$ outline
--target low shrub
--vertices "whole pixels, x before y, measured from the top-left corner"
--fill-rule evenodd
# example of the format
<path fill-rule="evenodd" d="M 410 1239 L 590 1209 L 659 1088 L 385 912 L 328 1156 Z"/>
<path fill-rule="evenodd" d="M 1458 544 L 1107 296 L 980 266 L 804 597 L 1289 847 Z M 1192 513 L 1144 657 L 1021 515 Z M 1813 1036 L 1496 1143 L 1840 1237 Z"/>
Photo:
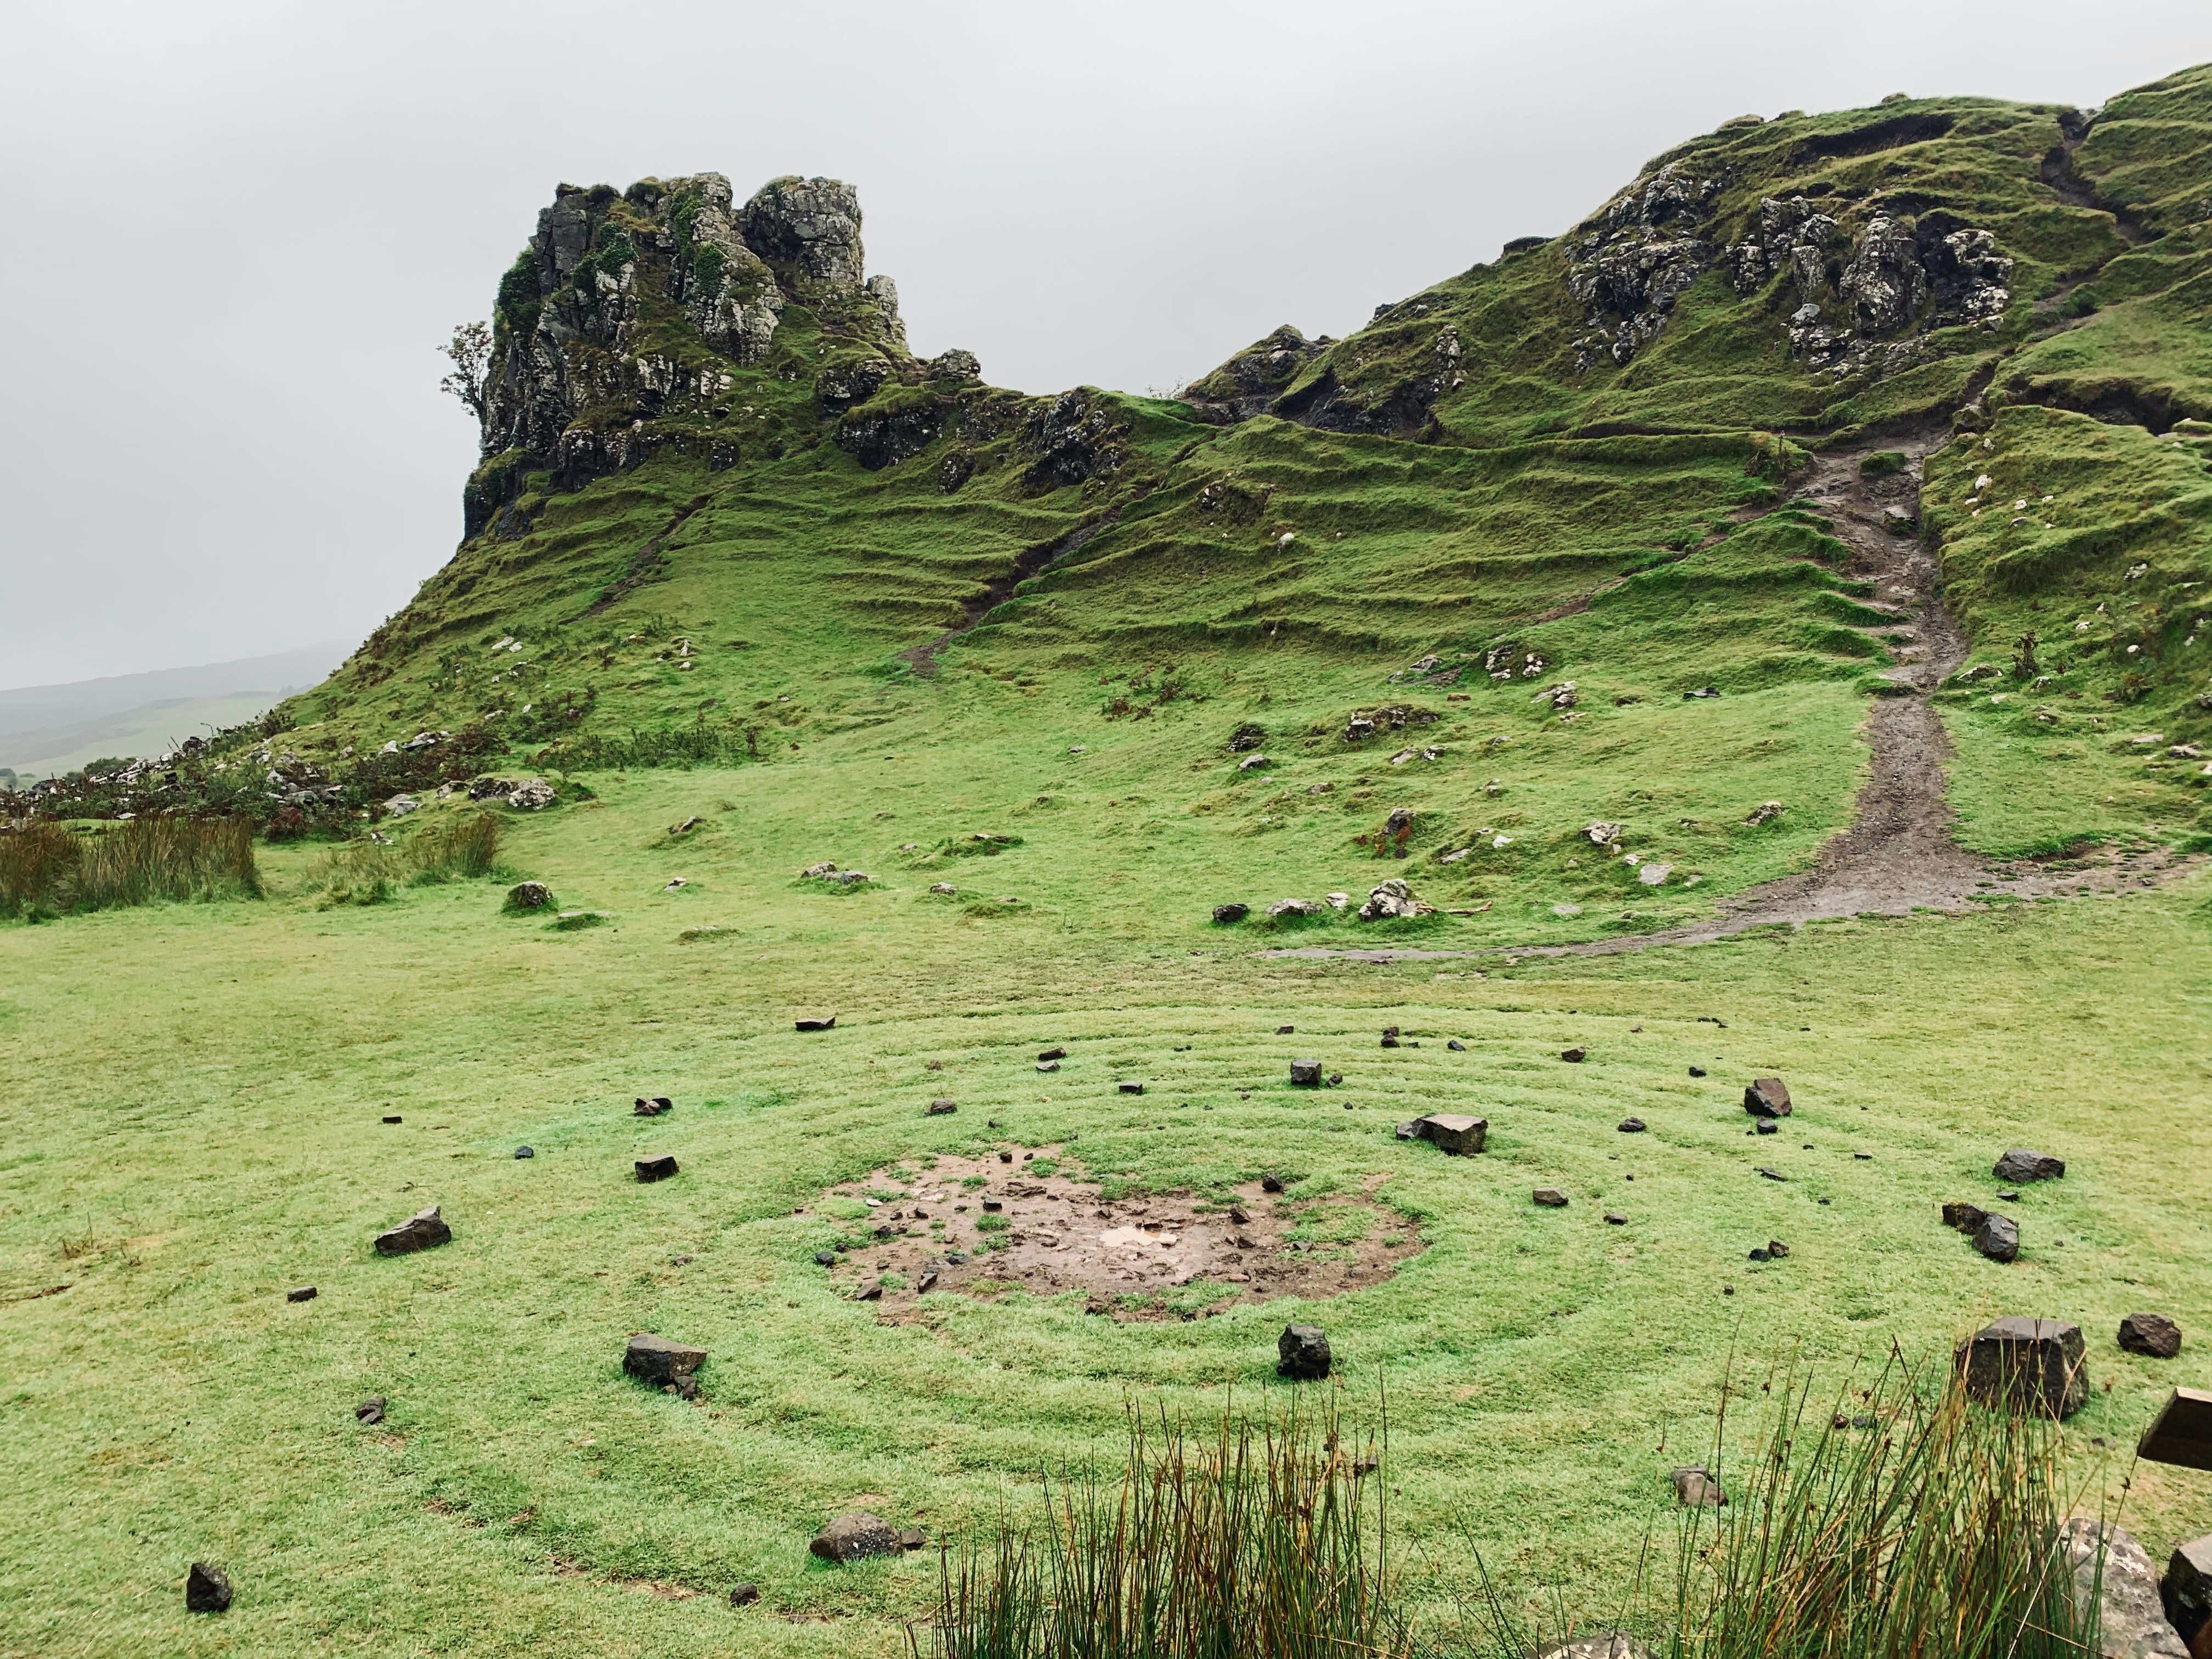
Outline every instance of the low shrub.
<path fill-rule="evenodd" d="M 0 917 L 51 915 L 168 901 L 262 896 L 263 888 L 254 855 L 252 824 L 241 818 L 144 817 L 128 820 L 86 835 L 48 821 L 0 831 Z"/>

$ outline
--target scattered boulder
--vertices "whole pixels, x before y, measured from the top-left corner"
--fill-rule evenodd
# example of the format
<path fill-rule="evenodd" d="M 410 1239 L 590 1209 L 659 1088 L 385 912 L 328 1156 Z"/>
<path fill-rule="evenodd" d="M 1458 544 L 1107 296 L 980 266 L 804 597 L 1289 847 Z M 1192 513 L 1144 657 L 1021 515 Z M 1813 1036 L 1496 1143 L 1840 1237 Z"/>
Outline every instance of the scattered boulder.
<path fill-rule="evenodd" d="M 419 810 L 420 802 L 403 793 L 392 798 L 383 803 L 385 811 L 395 817 L 403 817 Z"/>
<path fill-rule="evenodd" d="M 635 1178 L 641 1183 L 656 1182 L 671 1177 L 678 1173 L 678 1162 L 672 1155 L 660 1154 L 639 1158 L 635 1161 Z"/>
<path fill-rule="evenodd" d="M 1484 1151 L 1487 1129 L 1486 1119 L 1452 1114 L 1431 1114 L 1414 1121 L 1415 1133 L 1450 1156 L 1477 1155 Z"/>
<path fill-rule="evenodd" d="M 1056 1046 L 1040 1051 L 1036 1057 L 1039 1062 L 1052 1062 L 1066 1059 L 1068 1051 L 1063 1046 Z"/>
<path fill-rule="evenodd" d="M 1973 1235 L 1973 1243 L 1978 1251 L 1994 1261 L 2008 1262 L 2016 1259 L 2019 1250 L 2019 1231 L 2017 1222 L 2008 1217 L 1990 1213 L 1985 1214 Z"/>
<path fill-rule="evenodd" d="M 534 1149 L 527 1144 L 517 1146 L 513 1155 L 515 1160 L 534 1158 Z"/>
<path fill-rule="evenodd" d="M 358 1421 L 363 1425 L 372 1426 L 384 1421 L 388 1407 L 388 1400 L 383 1396 L 371 1396 L 361 1402 L 356 1408 L 355 1413 Z"/>
<path fill-rule="evenodd" d="M 633 1111 L 634 1115 L 653 1117 L 663 1115 L 672 1109 L 672 1102 L 668 1097 L 635 1097 Z"/>
<path fill-rule="evenodd" d="M 1779 1078 L 1758 1078 L 1746 1088 L 1743 1097 L 1743 1106 L 1746 1112 L 1759 1118 L 1776 1119 L 1791 1115 L 1792 1109 L 1789 1090 Z"/>
<path fill-rule="evenodd" d="M 927 1109 L 927 1115 L 946 1115 L 957 1112 L 957 1103 L 950 1098 L 938 1098 L 931 1101 Z"/>
<path fill-rule="evenodd" d="M 1607 1212 L 1603 1218 L 1607 1224 L 1618 1225 L 1626 1225 L 1628 1222 L 1628 1217 L 1624 1213 L 1617 1212 Z"/>
<path fill-rule="evenodd" d="M 2212 1534 L 2179 1544 L 2172 1553 L 2160 1586 L 2165 1614 L 2170 1624 L 2188 1646 L 2193 1659 L 2201 1659 L 2212 1641 L 2204 1632 L 2212 1629 Z"/>
<path fill-rule="evenodd" d="M 926 1545 L 926 1537 L 922 1530 L 917 1528 L 910 1528 L 900 1531 L 898 1540 L 902 1550 L 910 1552 L 921 1550 Z"/>
<path fill-rule="evenodd" d="M 749 1581 L 734 1586 L 730 1594 L 730 1604 L 733 1608 L 744 1607 L 758 1602 L 761 1599 L 761 1592 L 757 1585 Z"/>
<path fill-rule="evenodd" d="M 899 1534 L 883 1518 L 866 1512 L 849 1512 L 833 1518 L 810 1545 L 810 1551 L 817 1557 L 840 1565 L 871 1557 L 900 1553 Z"/>
<path fill-rule="evenodd" d="M 502 911 L 510 914 L 532 914 L 556 908 L 556 901 L 548 884 L 537 881 L 524 881 L 509 890 L 502 904 Z"/>
<path fill-rule="evenodd" d="M 195 1562 L 191 1565 L 185 1587 L 185 1606 L 189 1611 L 219 1613 L 227 1610 L 233 1600 L 233 1589 L 225 1571 L 217 1566 L 202 1562 Z"/>
<path fill-rule="evenodd" d="M 938 882 L 931 884 L 927 890 L 933 895 L 942 896 L 957 896 L 957 890 L 954 884 L 947 882 Z"/>
<path fill-rule="evenodd" d="M 1560 1189 L 1554 1187 L 1540 1187 L 1534 1189 L 1532 1196 L 1535 1206 L 1548 1207 L 1565 1207 L 1569 1202 L 1567 1195 Z"/>
<path fill-rule="evenodd" d="M 1978 1206 L 1964 1201 L 1948 1201 L 1942 1207 L 1942 1222 L 1945 1226 L 1970 1234 L 1978 1232 L 1988 1213 Z"/>
<path fill-rule="evenodd" d="M 1456 1038 L 1448 1040 L 1446 1046 L 1449 1050 L 1454 1052 L 1466 1052 L 1466 1044 L 1462 1041 Z"/>
<path fill-rule="evenodd" d="M 1692 1078 L 1703 1078 L 1709 1074 L 1705 1068 L 1693 1065 L 1687 1067 L 1687 1074 Z"/>
<path fill-rule="evenodd" d="M 823 1017 L 799 1018 L 794 1021 L 794 1030 L 800 1032 L 818 1032 L 835 1029 L 836 1016 L 833 1014 Z"/>
<path fill-rule="evenodd" d="M 1120 1081 L 1117 1085 L 1118 1092 L 1124 1094 L 1140 1096 L 1145 1093 L 1145 1084 L 1139 1080 Z"/>
<path fill-rule="evenodd" d="M 472 803 L 506 798 L 517 785 L 513 781 L 487 775 L 472 780 L 468 787 L 468 794 Z"/>
<path fill-rule="evenodd" d="M 1294 898 L 1278 901 L 1268 906 L 1266 915 L 1270 921 L 1283 918 L 1302 919 L 1321 914 L 1326 907 L 1319 902 Z"/>
<path fill-rule="evenodd" d="M 319 1294 L 317 1286 L 307 1285 L 288 1290 L 286 1298 L 289 1303 L 303 1303 L 315 1298 Z"/>
<path fill-rule="evenodd" d="M 1755 1122 L 1753 1133 L 1759 1135 L 1769 1135 L 1779 1133 L 1778 1125 L 1775 1121 L 1761 1119 Z"/>
<path fill-rule="evenodd" d="M 1278 1375 L 1294 1380 L 1322 1380 L 1329 1376 L 1334 1358 L 1326 1336 L 1319 1327 L 1307 1324 L 1287 1325 L 1279 1339 Z"/>
<path fill-rule="evenodd" d="M 1554 1643 L 1538 1650 L 1533 1659 L 1651 1659 L 1650 1650 L 1623 1631 L 1606 1631 L 1583 1638 Z"/>
<path fill-rule="evenodd" d="M 1622 1121 L 1617 1127 L 1619 1132 L 1626 1133 L 1643 1133 L 1646 1131 L 1648 1126 L 1641 1119 L 1632 1116 Z"/>
<path fill-rule="evenodd" d="M 1768 800 L 1758 806 L 1743 822 L 1747 827 L 1759 827 L 1770 822 L 1784 810 L 1784 804 L 1776 800 Z"/>
<path fill-rule="evenodd" d="M 442 1221 L 438 1206 L 433 1206 L 376 1237 L 374 1246 L 378 1254 L 389 1256 L 419 1251 L 450 1242 L 452 1234 L 449 1225 Z"/>
<path fill-rule="evenodd" d="M 2177 1387 L 2139 1439 L 2136 1453 L 2142 1460 L 2212 1470 L 2212 1391 Z"/>
<path fill-rule="evenodd" d="M 1415 896 L 1406 882 L 1398 878 L 1389 878 L 1373 888 L 1367 900 L 1357 913 L 1358 921 L 1368 921 L 1388 918 L 1411 918 L 1421 914 L 1427 908 Z"/>
<path fill-rule="evenodd" d="M 1610 846 L 1616 842 L 1621 833 L 1624 826 L 1617 823 L 1596 821 L 1589 824 L 1583 833 L 1593 845 L 1602 847 Z"/>
<path fill-rule="evenodd" d="M 1239 902 L 1229 902 L 1214 907 L 1212 915 L 1213 922 L 1218 925 L 1231 925 L 1243 921 L 1249 915 L 1249 905 Z"/>
<path fill-rule="evenodd" d="M 2170 1622 L 2162 1601 L 2157 1570 L 2138 1542 L 2124 1530 L 2087 1516 L 2073 1516 L 2061 1525 L 2060 1540 L 2076 1612 L 2086 1613 L 2093 1601 L 2097 1609 L 2098 1649 L 2106 1659 L 2188 1659 L 2190 1650 Z"/>
<path fill-rule="evenodd" d="M 1580 1047 L 1574 1047 L 1562 1051 L 1560 1057 L 1563 1061 L 1572 1063 L 1582 1063 L 1587 1057 L 1587 1050 Z"/>
<path fill-rule="evenodd" d="M 1321 1085 L 1322 1078 L 1322 1063 L 1316 1059 L 1292 1060 L 1290 1067 L 1290 1080 L 1294 1085 L 1316 1087 Z"/>
<path fill-rule="evenodd" d="M 1041 1073 L 1056 1073 L 1060 1069 L 1060 1063 L 1057 1060 L 1036 1062 L 1035 1070 Z"/>
<path fill-rule="evenodd" d="M 555 789 L 541 778 L 528 778 L 515 783 L 507 794 L 507 805 L 518 810 L 530 811 L 538 811 L 552 805 L 556 798 Z"/>
<path fill-rule="evenodd" d="M 637 1333 L 629 1339 L 623 1364 L 625 1373 L 654 1386 L 676 1384 L 690 1379 L 708 1356 L 705 1350 L 647 1333 Z"/>
<path fill-rule="evenodd" d="M 1678 1507 L 1719 1507 L 1727 1505 L 1728 1498 L 1720 1483 L 1700 1465 L 1674 1469 L 1670 1478 L 1677 1495 Z"/>
<path fill-rule="evenodd" d="M 2149 1357 L 2168 1358 L 2178 1357 L 2183 1337 L 2179 1325 L 2168 1316 L 2154 1313 L 2140 1312 L 2129 1314 L 2120 1321 L 2118 1334 L 2118 1345 L 2124 1351 Z"/>
<path fill-rule="evenodd" d="M 1263 1192 L 1278 1194 L 1285 1190 L 1285 1184 L 1279 1175 L 1273 1171 L 1268 1171 L 1262 1174 L 1261 1183 Z"/>
<path fill-rule="evenodd" d="M 1788 1257 L 1790 1254 L 1790 1247 L 1784 1242 L 1778 1240 L 1770 1240 L 1766 1247 L 1771 1258 L 1780 1259 Z"/>
<path fill-rule="evenodd" d="M 2016 1148 L 2007 1151 L 1994 1164 L 1993 1174 L 1997 1180 L 2009 1183 L 2027 1182 L 2063 1177 L 2066 1167 L 2064 1160 L 2039 1152 Z"/>
<path fill-rule="evenodd" d="M 2066 1322 L 2008 1316 L 1996 1320 L 1959 1346 L 1954 1358 L 1969 1395 L 1986 1405 L 2062 1418 L 2078 1409 L 2087 1397 L 2087 1385 L 2083 1370 L 2085 1344 L 2078 1326 Z"/>
<path fill-rule="evenodd" d="M 1385 1048 L 1396 1048 L 1400 1046 L 1400 1028 L 1395 1025 L 1382 1029 L 1379 1046 Z"/>

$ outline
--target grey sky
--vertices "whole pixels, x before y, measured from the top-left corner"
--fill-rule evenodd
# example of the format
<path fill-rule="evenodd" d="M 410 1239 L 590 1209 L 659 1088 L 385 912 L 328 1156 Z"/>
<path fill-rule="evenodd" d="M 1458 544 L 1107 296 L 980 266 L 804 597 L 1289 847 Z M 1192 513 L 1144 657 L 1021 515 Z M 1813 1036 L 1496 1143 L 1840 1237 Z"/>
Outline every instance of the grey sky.
<path fill-rule="evenodd" d="M 1736 0 L 1563 4 L 1271 3 L 111 3 L 12 8 L 0 82 L 0 149 L 14 199 L 0 282 L 0 688 L 208 662 L 367 632 L 451 555 L 474 423 L 437 391 L 438 344 L 456 321 L 479 317 L 553 186 L 716 169 L 743 195 L 780 173 L 833 174 L 859 187 L 870 268 L 895 276 L 915 349 L 970 348 L 994 382 L 1045 392 L 1083 381 L 1137 389 L 1183 381 L 1279 323 L 1342 334 L 1386 301 L 1492 255 L 1504 238 L 1565 228 L 1666 146 L 1738 113 L 1860 106 L 1895 89 L 2087 103 L 2212 56 L 2212 9 L 2201 0 L 2020 0 L 1747 8 Z"/>

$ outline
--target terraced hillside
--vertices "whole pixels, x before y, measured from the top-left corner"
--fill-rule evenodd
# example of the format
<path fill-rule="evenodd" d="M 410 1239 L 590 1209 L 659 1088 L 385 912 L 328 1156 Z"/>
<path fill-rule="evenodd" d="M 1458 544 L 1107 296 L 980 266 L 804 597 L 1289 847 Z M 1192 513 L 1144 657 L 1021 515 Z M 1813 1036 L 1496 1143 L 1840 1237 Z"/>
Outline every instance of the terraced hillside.
<path fill-rule="evenodd" d="M 1611 1620 L 1673 1524 L 1667 1469 L 1711 1454 L 1721 1408 L 1796 1357 L 1841 1389 L 1895 1347 L 1919 1364 L 1993 1314 L 2079 1319 L 2096 1388 L 2064 1432 L 2069 1467 L 2158 1551 L 2200 1530 L 2212 1478 L 2121 1457 L 2212 1320 L 2202 1189 L 2212 685 L 2212 70 L 2193 69 L 2087 112 L 1961 99 L 1729 124 L 1661 157 L 1569 234 L 1512 246 L 1333 342 L 1279 328 L 1173 399 L 994 390 L 968 353 L 915 359 L 845 185 L 781 179 L 743 204 L 716 174 L 559 192 L 455 371 L 485 435 L 456 556 L 327 683 L 202 750 L 4 800 L 122 842 L 121 816 L 215 808 L 260 821 L 263 897 L 0 923 L 0 1117 L 8 1129 L 0 1652 L 895 1653 L 934 1583 L 933 1554 L 832 1568 L 806 1540 L 845 1507 L 960 1538 L 1033 1513 L 1040 1479 L 1115 1445 L 1122 1412 L 1279 1408 L 1275 1337 L 1295 1317 L 1329 1329 L 1346 1410 L 1389 1429 L 1382 1470 L 1415 1604 L 1439 1610 L 1484 1566 L 1515 1607 Z M 647 1329 L 705 1347 L 696 1402 L 625 1378 L 623 1342 Z M 2009 1205 L 2021 1256 L 1989 1261 L 1936 1218 L 1947 1200 Z M 226 1561 L 240 1597 L 221 1621 L 185 1613 L 176 1588 L 193 1559 Z M 1457 1158 L 1395 1127 L 1438 1109 L 1487 1117 L 1487 1150 Z M 2192 1333 L 2179 1362 L 2119 1352 L 2114 1322 L 2148 1308 Z M 1991 1161 L 2013 1145 L 2061 1154 L 2068 1176 L 1999 1201 Z M 453 1243 L 387 1260 L 369 1237 L 435 1202 Z M 1797 1111 L 1764 1138 L 1738 1103 L 1753 1075 L 1787 1078 Z M 501 909 L 526 878 L 550 908 Z"/>

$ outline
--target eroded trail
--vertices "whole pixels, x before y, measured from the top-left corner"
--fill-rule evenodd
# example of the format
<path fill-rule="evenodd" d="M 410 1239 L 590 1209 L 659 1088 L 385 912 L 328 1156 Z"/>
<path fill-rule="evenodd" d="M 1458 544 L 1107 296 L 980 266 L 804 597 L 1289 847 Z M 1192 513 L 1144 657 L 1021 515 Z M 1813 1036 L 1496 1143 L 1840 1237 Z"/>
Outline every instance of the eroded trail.
<path fill-rule="evenodd" d="M 1956 843 L 1947 793 L 1948 733 L 1928 696 L 1968 654 L 1967 640 L 1942 601 L 1936 561 L 1917 534 L 1894 531 L 1917 526 L 1923 462 L 1946 439 L 1948 427 L 1935 424 L 1915 433 L 1821 453 L 1789 499 L 1823 514 L 1852 551 L 1849 574 L 1876 585 L 1872 607 L 1895 616 L 1895 624 L 1871 631 L 1911 637 L 1893 650 L 1898 664 L 1881 677 L 1901 689 L 1875 702 L 1863 729 L 1871 756 L 1871 774 L 1857 797 L 1852 823 L 1823 847 L 1814 868 L 1723 900 L 1717 916 L 1681 927 L 1575 945 L 1490 948 L 1480 951 L 1283 951 L 1278 956 L 1334 956 L 1381 962 L 1435 957 L 1602 955 L 1668 944 L 1705 942 L 1759 927 L 1874 914 L 1903 914 L 1917 908 L 1954 909 L 1972 899 L 2149 884 L 2166 871 L 2201 861 L 2157 851 L 2124 857 L 2106 849 L 2076 860 L 1993 863 Z M 1903 451 L 1909 459 L 1905 471 L 1874 478 L 1861 474 L 1862 460 L 1880 449 Z"/>

